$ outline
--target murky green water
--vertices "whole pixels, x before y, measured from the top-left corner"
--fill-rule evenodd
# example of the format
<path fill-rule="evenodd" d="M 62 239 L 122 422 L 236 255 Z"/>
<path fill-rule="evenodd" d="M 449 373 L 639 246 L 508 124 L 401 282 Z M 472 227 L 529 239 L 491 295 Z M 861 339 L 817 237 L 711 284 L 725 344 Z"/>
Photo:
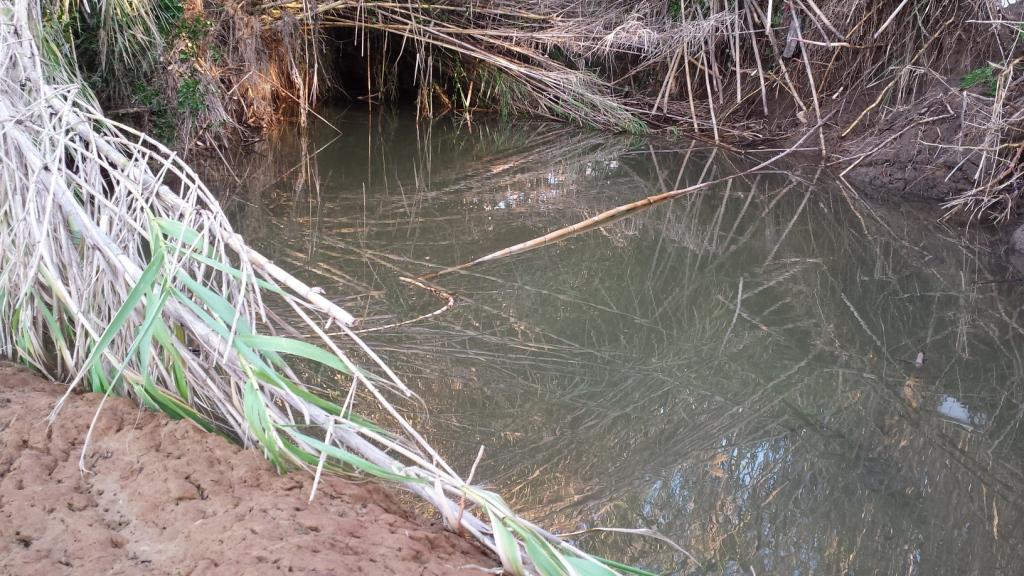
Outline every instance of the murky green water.
<path fill-rule="evenodd" d="M 804 169 L 800 174 L 766 173 L 656 207 L 561 243 L 438 278 L 434 284 L 457 296 L 455 308 L 428 319 L 364 335 L 426 400 L 427 408 L 407 406 L 432 443 L 460 470 L 468 471 L 481 444 L 487 447 L 476 478 L 497 489 L 527 516 L 563 533 L 601 526 L 655 529 L 685 548 L 695 560 L 656 540 L 603 532 L 580 537 L 589 550 L 670 574 L 1020 574 L 1024 569 L 1024 321 L 1019 312 L 1022 290 L 1004 279 L 1013 274 L 986 245 L 911 209 L 867 203 L 837 188 L 832 177 Z M 241 231 L 277 261 L 340 301 L 372 329 L 441 309 L 444 298 L 399 280 L 472 259 L 648 195 L 741 170 L 744 163 L 696 144 L 609 136 L 538 124 L 417 124 L 409 114 L 329 113 L 342 134 L 322 125 L 310 130 L 308 142 L 289 131 L 235 163 L 236 193 L 228 202 Z"/>

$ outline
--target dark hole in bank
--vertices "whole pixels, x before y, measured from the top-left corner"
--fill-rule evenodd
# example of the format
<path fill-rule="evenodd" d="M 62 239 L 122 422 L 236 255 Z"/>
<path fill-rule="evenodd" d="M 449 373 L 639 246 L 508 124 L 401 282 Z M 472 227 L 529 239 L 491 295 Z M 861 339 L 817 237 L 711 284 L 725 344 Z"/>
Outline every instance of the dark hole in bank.
<path fill-rule="evenodd" d="M 328 28 L 324 51 L 324 60 L 330 75 L 330 84 L 324 94 L 323 103 L 340 104 L 350 101 L 358 101 L 372 103 L 412 103 L 416 101 L 420 88 L 417 80 L 416 51 L 409 41 L 404 43 L 402 38 L 377 32 L 364 32 L 349 28 Z"/>

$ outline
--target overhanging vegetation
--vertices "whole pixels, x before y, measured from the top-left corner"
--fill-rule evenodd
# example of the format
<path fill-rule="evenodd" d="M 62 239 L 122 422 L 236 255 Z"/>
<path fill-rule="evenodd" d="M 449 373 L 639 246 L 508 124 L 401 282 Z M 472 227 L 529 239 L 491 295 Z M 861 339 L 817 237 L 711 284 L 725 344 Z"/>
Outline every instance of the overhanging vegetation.
<path fill-rule="evenodd" d="M 811 149 L 844 172 L 863 166 L 893 150 L 909 150 L 898 161 L 935 167 L 937 181 L 957 182 L 948 207 L 970 214 L 1009 218 L 1019 197 L 1021 107 L 1021 8 L 995 0 L 960 0 L 940 2 L 805 0 L 443 0 L 416 4 L 376 0 L 338 0 L 326 3 L 147 0 L 83 15 L 80 10 L 52 19 L 87 57 L 81 63 L 101 89 L 101 100 L 120 111 L 143 111 L 153 129 L 185 146 L 214 143 L 223 134 L 266 129 L 292 108 L 304 122 L 317 98 L 341 92 L 375 103 L 411 94 L 398 88 L 411 85 L 421 111 L 428 115 L 485 111 L 548 117 L 599 128 L 637 132 L 661 128 L 727 145 L 742 146 L 788 140 L 832 115 L 820 128 Z M 342 65 L 336 57 L 339 43 L 358 59 Z M 359 79 L 359 86 L 345 85 L 346 74 Z"/>

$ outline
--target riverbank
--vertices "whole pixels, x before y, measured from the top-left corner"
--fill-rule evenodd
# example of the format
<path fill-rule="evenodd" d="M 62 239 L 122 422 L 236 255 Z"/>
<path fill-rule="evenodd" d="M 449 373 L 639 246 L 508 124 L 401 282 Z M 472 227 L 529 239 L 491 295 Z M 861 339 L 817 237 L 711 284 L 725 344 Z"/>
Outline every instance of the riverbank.
<path fill-rule="evenodd" d="M 301 473 L 279 476 L 256 450 L 245 450 L 216 435 L 203 432 L 190 423 L 142 410 L 130 400 L 110 397 L 103 408 L 85 460 L 88 471 L 83 474 L 78 467 L 84 438 L 102 397 L 96 394 L 73 395 L 49 429 L 44 420 L 65 389 L 17 366 L 0 362 L 0 574 L 106 573 L 111 574 L 257 574 L 478 575 L 497 564 L 473 544 L 400 506 L 393 492 L 373 482 L 355 482 L 325 475 L 313 503 L 307 502 L 313 478 Z"/>
<path fill-rule="evenodd" d="M 808 164 L 827 166 L 864 194 L 880 200 L 924 200 L 943 204 L 968 196 L 977 185 L 975 180 L 982 157 L 967 149 L 952 145 L 971 129 L 972 118 L 964 111 L 984 99 L 982 95 L 957 89 L 957 78 L 950 76 L 934 80 L 935 85 L 905 106 L 889 112 L 884 120 L 872 123 L 868 128 L 858 133 L 845 135 L 846 129 L 858 121 L 859 108 L 844 108 L 842 103 L 832 102 L 822 105 L 822 115 L 830 119 L 821 126 L 821 139 L 814 134 L 804 139 L 801 150 L 795 154 Z M 793 145 L 810 130 L 810 126 L 794 127 L 791 134 L 774 146 L 785 147 Z M 1008 207 L 991 205 L 995 213 Z M 824 142 L 825 155 L 821 154 L 820 142 Z"/>
<path fill-rule="evenodd" d="M 1016 72 L 1024 58 L 1021 3 L 948 2 L 909 7 L 905 1 L 748 4 L 706 6 L 657 2 L 606 2 L 598 10 L 562 0 L 488 3 L 486 10 L 462 10 L 459 6 L 403 5 L 386 2 L 308 6 L 294 3 L 240 5 L 230 0 L 200 4 L 184 2 L 179 10 L 152 9 L 173 24 L 164 38 L 151 38 L 151 51 L 170 66 L 130 67 L 140 78 L 127 74 L 105 76 L 98 93 L 104 108 L 187 152 L 204 148 L 222 150 L 233 136 L 250 143 L 287 120 L 311 123 L 315 105 L 335 101 L 373 103 L 413 102 L 424 116 L 471 117 L 477 113 L 546 118 L 624 133 L 671 132 L 738 150 L 781 149 L 810 133 L 800 146 L 812 159 L 847 175 L 850 182 L 873 192 L 941 201 L 967 215 L 1006 222 L 1017 216 L 1024 154 L 1019 138 L 1024 83 Z M 145 96 L 130 88 L 132 81 L 153 87 Z M 79 43 L 89 46 L 93 38 L 86 32 Z M 318 42 L 303 37 L 315 29 Z"/>

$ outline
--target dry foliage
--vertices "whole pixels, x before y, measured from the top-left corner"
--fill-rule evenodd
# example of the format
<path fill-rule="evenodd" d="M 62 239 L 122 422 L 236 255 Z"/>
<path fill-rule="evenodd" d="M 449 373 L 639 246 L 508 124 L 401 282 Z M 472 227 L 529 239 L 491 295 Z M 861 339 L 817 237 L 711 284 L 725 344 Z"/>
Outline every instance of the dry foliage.
<path fill-rule="evenodd" d="M 339 0 L 317 4 L 274 2 L 260 6 L 267 26 L 283 18 L 298 18 L 314 29 L 349 28 L 364 54 L 378 67 L 374 97 L 385 95 L 402 58 L 412 59 L 422 110 L 435 114 L 455 109 L 465 113 L 478 109 L 535 114 L 616 130 L 668 128 L 721 143 L 747 144 L 787 139 L 833 115 L 819 130 L 815 147 L 823 158 L 850 170 L 883 151 L 910 146 L 919 149 L 920 163 L 942 156 L 947 178 L 970 183 L 948 206 L 977 214 L 1011 215 L 1018 192 L 1021 107 L 1018 75 L 1021 35 L 1020 9 L 991 0 L 910 3 L 904 0 L 704 0 L 696 2 L 607 0 L 443 0 L 427 3 Z"/>

